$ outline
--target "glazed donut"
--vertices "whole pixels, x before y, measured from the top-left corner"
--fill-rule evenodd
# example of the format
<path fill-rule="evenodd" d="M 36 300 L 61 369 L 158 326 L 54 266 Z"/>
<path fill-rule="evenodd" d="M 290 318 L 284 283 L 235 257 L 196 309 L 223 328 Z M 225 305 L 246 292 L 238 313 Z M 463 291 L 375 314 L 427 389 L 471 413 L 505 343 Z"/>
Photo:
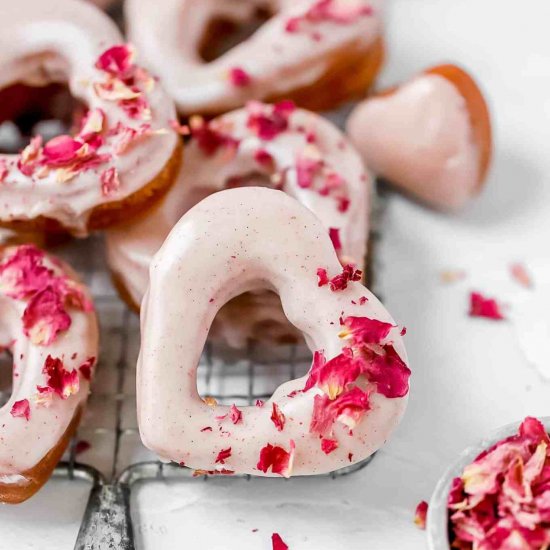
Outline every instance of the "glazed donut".
<path fill-rule="evenodd" d="M 358 281 L 360 274 L 350 266 L 341 267 L 325 227 L 308 209 L 282 191 L 251 187 L 221 191 L 208 197 L 185 214 L 171 232 L 151 264 L 149 289 L 144 297 L 141 320 L 141 343 L 137 379 L 139 429 L 144 444 L 163 458 L 205 471 L 262 475 L 308 475 L 328 472 L 367 458 L 385 442 L 400 419 L 407 403 L 409 371 L 400 331 L 379 301 Z M 230 407 L 204 402 L 197 393 L 196 368 L 211 324 L 219 308 L 237 294 L 259 288 L 270 288 L 279 293 L 287 319 L 302 332 L 315 357 L 309 375 L 282 384 L 264 406 Z"/>
<path fill-rule="evenodd" d="M 353 142 L 362 154 L 371 169 L 400 189 L 428 204 L 443 209 L 454 209 L 460 207 L 481 190 L 489 168 L 492 148 L 491 125 L 488 108 L 482 93 L 472 78 L 463 70 L 453 65 L 442 65 L 430 69 L 402 85 L 388 90 L 362 102 L 352 113 L 347 124 L 347 130 Z"/>
<path fill-rule="evenodd" d="M 0 410 L 0 503 L 19 503 L 29 498 L 47 481 L 76 429 L 87 396 L 98 350 L 98 328 L 93 306 L 88 292 L 68 266 L 31 244 L 0 249 L 0 303 L 2 314 L 0 321 L 0 344 L 4 350 L 9 350 L 14 358 L 12 396 Z"/>
<path fill-rule="evenodd" d="M 79 234 L 109 225 L 144 208 L 173 183 L 181 156 L 178 136 L 168 126 L 175 113 L 172 102 L 146 71 L 133 63 L 133 48 L 120 44 L 121 36 L 109 18 L 95 7 L 79 0 L 24 0 L 15 3 L 7 2 L 3 4 L 0 39 L 0 89 L 19 82 L 34 86 L 67 81 L 72 95 L 87 104 L 89 110 L 75 136 L 59 136 L 44 144 L 38 135 L 19 155 L 0 155 L 0 224 L 18 229 L 56 231 L 63 229 Z"/>
<path fill-rule="evenodd" d="M 108 261 L 122 295 L 137 310 L 148 283 L 148 272 L 151 259 L 180 217 L 203 198 L 216 191 L 250 184 L 276 186 L 299 200 L 319 217 L 332 237 L 342 262 L 363 266 L 366 249 L 370 182 L 360 157 L 338 129 L 321 116 L 295 107 L 287 101 L 273 106 L 254 102 L 243 108 L 229 113 L 207 123 L 200 119 L 191 119 L 192 138 L 186 147 L 185 160 L 177 182 L 158 206 L 135 221 L 113 228 L 107 232 L 107 249 Z M 299 334 L 289 324 L 281 310 L 278 297 L 270 292 L 263 291 L 241 296 L 225 306 L 215 320 L 211 336 L 234 347 L 244 347 L 249 340 L 284 342 L 299 341 Z"/>
<path fill-rule="evenodd" d="M 183 115 L 201 114 L 215 115 L 243 105 L 251 99 L 273 102 L 286 98 L 294 100 L 299 106 L 313 110 L 330 109 L 347 100 L 364 95 L 380 69 L 383 57 L 381 0 L 245 0 L 237 2 L 229 0 L 166 0 L 161 6 L 148 0 L 126 0 L 125 11 L 130 39 L 138 48 L 146 65 L 157 73 Z M 209 39 L 209 25 L 220 20 L 243 24 L 250 21 L 261 8 L 274 15 L 248 39 L 213 61 L 206 63 L 200 57 L 201 44 Z"/>

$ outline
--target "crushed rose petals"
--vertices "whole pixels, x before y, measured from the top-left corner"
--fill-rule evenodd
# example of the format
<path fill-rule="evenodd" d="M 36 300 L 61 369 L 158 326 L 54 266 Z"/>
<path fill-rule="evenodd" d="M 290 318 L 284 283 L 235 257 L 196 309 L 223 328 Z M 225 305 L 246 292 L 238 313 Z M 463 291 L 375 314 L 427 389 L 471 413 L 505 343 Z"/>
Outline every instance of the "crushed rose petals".
<path fill-rule="evenodd" d="M 204 403 L 211 407 L 213 407 L 217 406 L 218 403 L 216 399 L 210 396 L 208 396 L 203 399 Z"/>
<path fill-rule="evenodd" d="M 283 100 L 273 105 L 269 105 L 254 101 L 248 102 L 246 108 L 248 113 L 247 128 L 251 129 L 259 138 L 265 141 L 272 140 L 287 129 L 289 125 L 289 118 L 296 108 L 293 102 L 288 100 Z"/>
<path fill-rule="evenodd" d="M 339 333 L 339 337 L 351 341 L 352 345 L 359 346 L 366 344 L 377 344 L 387 337 L 390 331 L 395 326 L 390 323 L 383 322 L 378 320 L 365 317 L 361 317 L 349 316 L 341 320 L 341 325 L 345 328 Z"/>
<path fill-rule="evenodd" d="M 209 426 L 205 426 L 207 427 L 204 427 L 199 431 L 204 432 L 210 431 L 209 432 L 213 431 L 213 428 Z"/>
<path fill-rule="evenodd" d="M 462 270 L 445 270 L 440 273 L 440 278 L 442 282 L 447 283 L 452 283 L 457 282 L 466 278 L 466 272 Z"/>
<path fill-rule="evenodd" d="M 9 172 L 6 161 L 5 159 L 0 159 L 0 183 L 4 182 Z"/>
<path fill-rule="evenodd" d="M 336 251 L 340 251 L 342 249 L 342 245 L 340 235 L 340 229 L 331 227 L 330 229 L 329 227 L 329 236 L 331 240 Z"/>
<path fill-rule="evenodd" d="M 228 74 L 231 84 L 236 87 L 247 87 L 252 83 L 252 79 L 249 73 L 244 70 L 243 68 L 239 67 L 234 67 L 230 69 Z"/>
<path fill-rule="evenodd" d="M 259 399 L 257 399 L 255 403 L 255 406 L 259 408 L 263 407 L 265 403 L 263 400 Z"/>
<path fill-rule="evenodd" d="M 15 402 L 12 407 L 10 413 L 14 417 L 18 417 L 25 418 L 26 421 L 29 421 L 30 417 L 30 405 L 28 399 L 24 399 Z"/>
<path fill-rule="evenodd" d="M 46 385 L 38 388 L 39 394 L 52 393 L 58 395 L 63 400 L 67 399 L 72 395 L 78 393 L 80 384 L 79 381 L 78 371 L 75 369 L 71 371 L 66 370 L 61 358 L 54 358 L 49 354 L 45 361 L 42 371 L 46 376 Z"/>
<path fill-rule="evenodd" d="M 272 543 L 272 550 L 289 550 L 289 548 L 287 544 L 286 544 L 278 533 L 273 533 L 271 537 Z"/>
<path fill-rule="evenodd" d="M 317 272 L 318 282 L 318 286 L 321 287 L 328 284 L 331 290 L 335 292 L 346 289 L 349 282 L 356 281 L 360 281 L 362 277 L 362 271 L 354 268 L 351 264 L 348 264 L 343 267 L 342 273 L 330 279 L 328 276 L 327 270 L 323 268 L 318 268 Z"/>
<path fill-rule="evenodd" d="M 177 133 L 182 136 L 186 136 L 190 135 L 190 130 L 189 126 L 180 123 L 179 121 L 175 119 L 171 119 L 169 122 L 171 128 Z"/>
<path fill-rule="evenodd" d="M 530 289 L 534 287 L 533 281 L 530 274 L 525 265 L 519 263 L 515 263 L 510 265 L 510 273 L 513 279 L 519 284 L 525 288 Z"/>
<path fill-rule="evenodd" d="M 198 469 L 193 471 L 193 477 L 196 477 L 209 475 L 213 476 L 218 475 L 234 475 L 235 472 L 232 470 L 221 468 L 222 469 L 210 470 L 206 470 Z"/>
<path fill-rule="evenodd" d="M 48 346 L 54 341 L 59 333 L 68 329 L 71 324 L 71 318 L 66 311 L 63 303 L 62 294 L 52 286 L 48 286 L 35 294 L 29 302 L 25 309 L 22 317 L 24 334 L 29 337 L 33 344 Z"/>
<path fill-rule="evenodd" d="M 470 306 L 469 315 L 473 317 L 481 317 L 494 320 L 502 320 L 505 318 L 497 301 L 491 298 L 486 298 L 481 294 L 477 292 L 472 292 L 470 295 Z"/>
<path fill-rule="evenodd" d="M 409 390 L 409 379 L 411 374 L 410 370 L 391 344 L 377 347 L 375 351 L 373 351 L 367 347 L 362 349 L 364 360 L 361 364 L 362 366 L 362 374 L 365 375 L 370 382 L 376 385 L 377 392 L 388 398 L 400 398 L 406 396 Z"/>
<path fill-rule="evenodd" d="M 300 32 L 307 25 L 323 22 L 330 22 L 341 25 L 352 24 L 360 17 L 369 16 L 373 15 L 373 8 L 368 3 L 364 2 L 347 3 L 340 0 L 319 0 L 307 9 L 303 15 L 289 18 L 285 25 L 286 32 L 291 33 Z M 314 33 L 313 38 L 317 37 Z"/>
<path fill-rule="evenodd" d="M 285 425 L 286 419 L 285 415 L 282 412 L 277 404 L 274 401 L 272 405 L 272 410 L 271 419 L 278 431 L 283 431 Z"/>
<path fill-rule="evenodd" d="M 321 448 L 324 453 L 328 455 L 338 448 L 338 441 L 333 439 L 323 438 L 321 440 Z"/>
<path fill-rule="evenodd" d="M 94 366 L 96 361 L 96 357 L 89 357 L 83 364 L 78 367 L 78 370 L 82 376 L 85 380 L 90 381 L 92 376 L 92 370 Z"/>
<path fill-rule="evenodd" d="M 219 452 L 214 463 L 225 464 L 225 460 L 227 460 L 231 455 L 232 451 L 231 447 L 224 449 Z"/>
<path fill-rule="evenodd" d="M 426 520 L 428 508 L 428 503 L 425 501 L 421 501 L 417 506 L 415 512 L 414 522 L 417 527 L 423 530 L 426 528 Z"/>
<path fill-rule="evenodd" d="M 75 455 L 79 455 L 87 451 L 91 448 L 91 444 L 88 441 L 84 440 L 79 440 L 76 444 L 74 449 Z"/>
<path fill-rule="evenodd" d="M 260 148 L 256 150 L 254 156 L 254 160 L 261 166 L 270 171 L 274 170 L 275 166 L 275 162 L 273 157 L 266 149 Z"/>
<path fill-rule="evenodd" d="M 201 117 L 197 116 L 192 116 L 189 122 L 191 135 L 197 144 L 200 150 L 207 156 L 213 156 L 222 148 L 228 155 L 232 155 L 237 149 L 239 145 L 239 141 L 224 132 L 215 121 L 207 122 Z"/>
<path fill-rule="evenodd" d="M 102 172 L 100 178 L 102 194 L 105 196 L 110 196 L 120 189 L 120 182 L 117 170 L 113 167 L 112 167 Z"/>
<path fill-rule="evenodd" d="M 109 73 L 115 77 L 123 79 L 129 76 L 133 68 L 134 49 L 130 45 L 126 44 L 121 44 L 113 46 L 102 53 L 96 62 L 95 67 L 100 70 Z"/>
<path fill-rule="evenodd" d="M 229 416 L 233 424 L 237 424 L 242 421 L 242 412 L 241 410 L 237 408 L 235 404 L 232 404 L 230 408 Z"/>
<path fill-rule="evenodd" d="M 256 467 L 261 471 L 265 473 L 271 468 L 272 473 L 280 475 L 287 478 L 291 476 L 295 450 L 295 444 L 293 440 L 290 440 L 289 450 L 288 452 L 283 448 L 279 446 L 275 446 L 269 443 L 261 449 L 259 460 Z"/>
<path fill-rule="evenodd" d="M 524 420 L 516 434 L 501 441 L 482 453 L 470 464 L 465 467 L 461 475 L 453 480 L 447 503 L 449 516 L 450 540 L 452 548 L 494 550 L 507 548 L 522 549 L 542 549 L 547 547 L 550 541 L 550 439 L 542 423 L 535 418 L 529 417 Z"/>

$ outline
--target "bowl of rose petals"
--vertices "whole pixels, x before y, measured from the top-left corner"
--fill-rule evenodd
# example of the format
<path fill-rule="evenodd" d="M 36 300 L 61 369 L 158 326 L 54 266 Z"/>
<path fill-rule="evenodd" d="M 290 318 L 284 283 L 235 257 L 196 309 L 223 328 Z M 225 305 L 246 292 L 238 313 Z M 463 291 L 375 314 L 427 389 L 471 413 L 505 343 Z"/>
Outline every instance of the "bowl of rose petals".
<path fill-rule="evenodd" d="M 465 450 L 439 481 L 429 505 L 427 520 L 427 531 L 430 550 L 446 550 L 450 548 L 464 550 L 545 550 L 550 548 L 550 433 L 550 417 L 539 419 L 528 417 L 522 422 L 511 424 L 501 428 L 477 445 Z"/>

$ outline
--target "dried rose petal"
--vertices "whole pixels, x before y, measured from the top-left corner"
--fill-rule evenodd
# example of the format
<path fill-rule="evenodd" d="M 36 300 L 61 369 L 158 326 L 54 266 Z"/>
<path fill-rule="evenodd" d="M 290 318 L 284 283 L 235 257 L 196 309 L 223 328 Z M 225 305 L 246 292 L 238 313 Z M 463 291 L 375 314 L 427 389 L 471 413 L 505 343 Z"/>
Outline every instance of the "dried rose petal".
<path fill-rule="evenodd" d="M 232 451 L 231 447 L 224 449 L 219 452 L 216 458 L 215 463 L 224 464 L 226 459 L 228 459 L 231 455 Z"/>
<path fill-rule="evenodd" d="M 71 318 L 64 309 L 63 302 L 60 293 L 50 286 L 48 286 L 33 296 L 25 309 L 22 317 L 24 334 L 30 338 L 33 344 L 42 345 L 50 345 L 55 339 L 57 334 L 68 329 L 71 324 Z"/>
<path fill-rule="evenodd" d="M 299 153 L 296 160 L 296 175 L 298 186 L 304 189 L 310 188 L 313 186 L 315 177 L 320 174 L 324 164 L 320 150 L 314 146 L 310 145 Z"/>
<path fill-rule="evenodd" d="M 351 264 L 344 265 L 342 273 L 336 276 L 329 280 L 329 286 L 332 291 L 338 291 L 345 290 L 347 287 L 349 282 L 356 281 L 360 281 L 362 276 L 362 271 L 354 268 Z"/>
<path fill-rule="evenodd" d="M 245 87 L 250 85 L 252 81 L 250 74 L 240 67 L 234 67 L 229 70 L 229 79 L 232 85 L 236 87 Z"/>
<path fill-rule="evenodd" d="M 476 292 L 472 292 L 470 296 L 470 308 L 469 315 L 473 317 L 482 317 L 494 320 L 502 320 L 504 318 L 499 305 L 495 299 L 487 298 Z"/>
<path fill-rule="evenodd" d="M 38 164 L 42 151 L 42 140 L 41 136 L 36 136 L 31 139 L 30 143 L 26 146 L 18 157 L 17 166 L 21 173 L 27 176 L 32 176 Z"/>
<path fill-rule="evenodd" d="M 273 533 L 271 538 L 272 540 L 272 550 L 288 550 L 289 548 L 278 533 Z"/>
<path fill-rule="evenodd" d="M 113 46 L 100 55 L 95 65 L 97 69 L 108 73 L 119 78 L 123 78 L 127 77 L 133 66 L 134 49 L 130 45 L 126 44 L 122 44 Z"/>
<path fill-rule="evenodd" d="M 339 333 L 339 337 L 351 341 L 353 346 L 360 346 L 366 344 L 378 344 L 387 337 L 391 329 L 394 325 L 374 319 L 363 317 L 348 316 L 342 320 L 342 324 L 345 328 Z"/>
<path fill-rule="evenodd" d="M 45 144 L 42 152 L 43 154 L 43 163 L 48 166 L 52 167 L 65 166 L 74 162 L 79 156 L 79 152 L 81 151 L 85 144 L 66 135 L 61 135 L 53 138 Z"/>
<path fill-rule="evenodd" d="M 285 416 L 282 412 L 277 404 L 274 401 L 272 405 L 272 410 L 271 419 L 278 431 L 283 431 L 286 420 Z"/>
<path fill-rule="evenodd" d="M 321 287 L 327 285 L 329 281 L 327 270 L 323 268 L 318 268 L 317 271 L 318 282 L 318 286 Z"/>
<path fill-rule="evenodd" d="M 275 162 L 273 156 L 265 149 L 261 148 L 255 151 L 254 160 L 261 166 L 270 171 L 274 170 L 275 166 Z"/>
<path fill-rule="evenodd" d="M 329 228 L 329 236 L 332 242 L 334 247 L 337 252 L 341 250 L 342 249 L 342 245 L 340 235 L 340 229 L 336 228 Z"/>
<path fill-rule="evenodd" d="M 305 392 L 315 386 L 319 387 L 331 400 L 334 399 L 344 391 L 348 385 L 356 380 L 361 372 L 362 368 L 362 361 L 353 357 L 348 354 L 342 353 L 327 362 L 322 351 L 315 351 L 313 359 L 312 366 L 310 370 L 308 378 L 304 387 Z"/>
<path fill-rule="evenodd" d="M 91 448 L 91 443 L 85 440 L 79 440 L 76 444 L 74 449 L 75 455 L 76 456 L 77 456 L 87 451 Z"/>
<path fill-rule="evenodd" d="M 241 410 L 237 408 L 235 404 L 232 404 L 230 408 L 229 416 L 233 424 L 237 424 L 242 421 L 242 412 Z"/>
<path fill-rule="evenodd" d="M 9 171 L 6 160 L 4 159 L 0 159 L 0 183 L 4 182 L 9 172 Z"/>
<path fill-rule="evenodd" d="M 196 142 L 198 146 L 205 155 L 210 156 L 214 155 L 222 148 L 231 151 L 235 151 L 239 145 L 239 141 L 227 134 L 216 128 L 215 124 L 206 122 L 200 117 L 191 117 L 190 124 L 191 135 Z"/>
<path fill-rule="evenodd" d="M 265 403 L 263 400 L 257 399 L 255 403 L 255 406 L 259 408 L 263 407 Z"/>
<path fill-rule="evenodd" d="M 89 357 L 83 364 L 79 366 L 78 370 L 85 380 L 90 381 L 92 377 L 92 369 L 95 364 L 97 358 L 93 357 Z"/>
<path fill-rule="evenodd" d="M 421 501 L 416 508 L 414 522 L 416 526 L 423 530 L 426 528 L 426 520 L 428 509 L 428 503 L 425 501 Z"/>
<path fill-rule="evenodd" d="M 289 117 L 295 109 L 294 102 L 284 100 L 272 106 L 259 103 L 260 102 L 248 102 L 247 109 L 249 115 L 247 123 L 247 128 L 251 129 L 259 138 L 266 141 L 270 141 L 276 137 L 281 133 L 287 130 L 289 123 Z"/>
<path fill-rule="evenodd" d="M 79 378 L 77 370 L 67 371 L 61 359 L 48 355 L 45 361 L 42 372 L 46 375 L 46 387 L 64 400 L 74 394 L 78 393 L 79 389 Z M 39 391 L 44 391 L 43 388 L 39 388 Z"/>
<path fill-rule="evenodd" d="M 271 468 L 272 473 L 280 475 L 287 478 L 291 476 L 294 457 L 295 447 L 294 441 L 290 440 L 290 451 L 288 452 L 283 448 L 279 446 L 275 446 L 268 443 L 266 446 L 261 449 L 257 469 L 265 473 Z"/>
<path fill-rule="evenodd" d="M 368 356 L 362 364 L 362 372 L 370 382 L 376 384 L 377 392 L 388 398 L 400 398 L 406 396 L 409 390 L 409 379 L 411 374 L 410 370 L 400 357 L 392 345 L 385 345 L 380 348 L 380 353 L 376 353 Z"/>
<path fill-rule="evenodd" d="M 116 192 L 120 187 L 120 182 L 117 169 L 112 167 L 102 172 L 100 178 L 102 193 L 105 196 L 109 196 Z"/>
<path fill-rule="evenodd" d="M 321 440 L 321 448 L 324 453 L 328 455 L 338 448 L 338 441 L 333 439 L 323 438 Z"/>
<path fill-rule="evenodd" d="M 322 396 L 316 395 L 314 399 L 314 404 L 312 418 L 310 426 L 310 432 L 322 435 L 331 433 L 333 424 L 338 421 L 347 426 L 350 430 L 354 428 L 361 419 L 365 412 L 370 411 L 369 395 L 358 387 L 356 386 L 342 394 L 334 400 L 325 395 Z"/>
<path fill-rule="evenodd" d="M 12 407 L 10 413 L 14 417 L 18 417 L 25 418 L 26 421 L 29 421 L 30 417 L 30 405 L 28 399 L 24 399 L 15 402 Z"/>
<path fill-rule="evenodd" d="M 524 265 L 519 263 L 515 263 L 510 266 L 510 273 L 513 279 L 517 282 L 522 286 L 529 289 L 533 288 L 533 282 L 530 274 L 527 269 Z"/>

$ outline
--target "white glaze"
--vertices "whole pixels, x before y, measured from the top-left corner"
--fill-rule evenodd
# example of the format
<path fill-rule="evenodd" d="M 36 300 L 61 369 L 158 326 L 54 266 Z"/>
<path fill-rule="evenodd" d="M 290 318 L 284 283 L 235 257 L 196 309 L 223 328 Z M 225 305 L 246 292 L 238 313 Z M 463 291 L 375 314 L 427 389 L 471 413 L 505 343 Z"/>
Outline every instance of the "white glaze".
<path fill-rule="evenodd" d="M 128 117 L 115 102 L 100 99 L 94 91 L 93 82 L 103 82 L 106 75 L 93 67 L 99 55 L 110 46 L 121 43 L 123 39 L 112 21 L 97 8 L 81 0 L 22 0 L 18 2 L 3 2 L 0 11 L 0 88 L 18 82 L 41 85 L 54 81 L 66 81 L 72 94 L 91 108 L 101 108 L 106 113 L 109 128 L 114 128 L 118 121 L 133 129 L 144 122 Z M 109 202 L 120 200 L 140 190 L 156 176 L 168 161 L 177 142 L 177 136 L 171 131 L 145 138 L 124 153 L 94 169 L 79 174 L 69 182 L 59 183 L 55 169 L 43 178 L 25 176 L 15 167 L 16 156 L 3 156 L 11 170 L 0 187 L 0 219 L 6 221 L 31 219 L 40 216 L 56 219 L 73 232 L 84 233 L 89 215 L 96 206 Z M 152 91 L 145 93 L 152 110 L 152 130 L 169 129 L 169 120 L 174 118 L 174 106 L 159 85 L 155 85 Z M 119 173 L 121 185 L 118 191 L 109 196 L 102 195 L 99 174 L 110 167 L 115 167 Z M 107 138 L 98 153 L 111 153 L 114 138 Z"/>
<path fill-rule="evenodd" d="M 243 422 L 224 426 L 226 433 L 219 431 L 215 417 L 229 413 L 229 406 L 208 406 L 197 394 L 196 367 L 210 326 L 219 308 L 231 298 L 251 289 L 270 288 L 279 292 L 287 319 L 303 332 L 310 350 L 324 350 L 328 359 L 341 353 L 345 342 L 338 337 L 340 315 L 365 316 L 394 324 L 383 305 L 360 283 L 350 283 L 346 290 L 335 292 L 317 285 L 317 268 L 325 266 L 330 274 L 341 273 L 341 267 L 325 228 L 314 215 L 297 201 L 282 192 L 263 188 L 223 190 L 208 197 L 188 212 L 176 225 L 153 260 L 148 291 L 144 299 L 141 320 L 141 344 L 137 376 L 138 422 L 143 443 L 163 457 L 205 470 L 216 469 L 215 459 L 220 449 L 232 447 L 232 455 L 224 467 L 237 472 L 262 475 L 256 468 L 261 448 L 269 443 L 289 449 L 290 440 L 295 440 L 296 448 L 293 475 L 304 475 L 328 472 L 349 464 L 348 453 L 353 453 L 353 462 L 366 458 L 384 443 L 401 418 L 408 398 L 388 399 L 378 394 L 372 394 L 372 408 L 355 428 L 352 437 L 338 425 L 334 428 L 341 445 L 328 456 L 321 451 L 319 437 L 308 432 L 314 396 L 321 391 L 315 388 L 291 398 L 288 393 L 304 388 L 305 377 L 282 384 L 264 407 L 243 407 Z M 273 400 L 287 417 L 284 429 L 278 432 L 270 418 Z M 398 328 L 393 328 L 389 337 L 405 362 L 406 356 Z M 369 298 L 365 305 L 358 305 L 361 295 Z M 200 432 L 204 426 L 214 426 L 213 432 Z"/>
<path fill-rule="evenodd" d="M 454 208 L 463 204 L 471 197 L 479 183 L 480 153 L 474 139 L 470 116 L 465 99 L 451 82 L 441 76 L 433 74 L 424 74 L 401 86 L 389 95 L 378 96 L 364 101 L 353 111 L 347 124 L 347 130 L 351 139 L 372 170 L 403 190 L 439 207 Z"/>
<path fill-rule="evenodd" d="M 186 147 L 183 164 L 178 180 L 160 204 L 137 221 L 107 230 L 107 251 L 109 265 L 117 277 L 121 280 L 135 304 L 140 304 L 148 282 L 148 272 L 151 259 L 180 217 L 203 198 L 214 192 L 223 190 L 231 178 L 253 174 L 252 182 L 256 185 L 263 185 L 262 177 L 269 179 L 271 172 L 254 161 L 254 154 L 259 148 L 271 153 L 275 163 L 274 172 L 283 173 L 289 168 L 283 190 L 313 211 L 327 228 L 340 228 L 343 261 L 363 266 L 366 252 L 371 181 L 358 154 L 338 129 L 325 119 L 313 113 L 298 108 L 290 117 L 290 128 L 269 142 L 261 141 L 246 125 L 248 114 L 246 109 L 239 109 L 216 119 L 213 124 L 223 132 L 238 140 L 240 144 L 235 155 L 229 156 L 225 149 L 212 156 L 206 155 L 193 138 Z M 260 292 L 232 303 L 222 309 L 213 326 L 212 335 L 235 347 L 244 347 L 249 338 L 275 340 L 289 333 L 294 334 L 282 312 L 278 298 L 270 293 Z M 339 212 L 334 197 L 320 195 L 314 190 L 300 188 L 296 181 L 296 155 L 307 147 L 307 133 L 316 135 L 316 144 L 325 163 L 343 178 L 351 204 L 345 213 Z"/>
<path fill-rule="evenodd" d="M 89 391 L 89 380 L 79 375 L 79 391 L 64 400 L 56 395 L 52 397 L 49 406 L 41 405 L 34 400 L 38 394 L 37 386 L 46 386 L 46 376 L 42 371 L 47 355 L 62 359 L 66 370 L 71 371 L 78 368 L 89 358 L 98 358 L 98 329 L 96 315 L 92 310 L 87 312 L 71 307 L 65 308 L 71 319 L 71 327 L 58 334 L 56 339 L 49 345 L 34 344 L 23 332 L 22 316 L 29 300 L 11 298 L 1 290 L 0 295 L 0 346 L 10 349 L 14 359 L 13 391 L 9 400 L 0 410 L 0 483 L 25 484 L 24 472 L 34 467 L 58 444 L 78 410 L 85 405 Z M 71 269 L 57 260 L 46 257 L 44 264 L 58 274 L 68 276 L 73 282 L 77 280 Z M 14 403 L 27 398 L 30 404 L 30 419 L 12 416 L 11 410 Z M 3 261 L 15 251 L 16 247 L 9 247 L 2 250 L 0 260 Z M 85 296 L 90 299 L 87 289 L 79 285 Z"/>
<path fill-rule="evenodd" d="M 285 28 L 289 19 L 303 15 L 319 0 L 165 0 L 161 6 L 149 0 L 127 0 L 125 8 L 130 40 L 137 46 L 145 64 L 160 76 L 168 92 L 174 99 L 179 110 L 184 114 L 226 111 L 242 105 L 249 99 L 265 99 L 287 95 L 294 90 L 313 84 L 325 73 L 333 56 L 368 49 L 381 34 L 382 0 L 334 0 L 341 5 L 371 6 L 374 11 L 372 16 L 359 16 L 354 21 L 344 24 L 327 21 L 310 22 L 303 32 L 288 33 Z M 258 7 L 266 8 L 276 14 L 248 39 L 212 62 L 204 63 L 199 56 L 198 50 L 209 20 L 219 17 L 242 23 L 250 20 Z M 232 68 L 243 68 L 253 81 L 251 86 L 235 87 L 227 75 Z M 319 33 L 320 41 L 311 37 Z"/>

